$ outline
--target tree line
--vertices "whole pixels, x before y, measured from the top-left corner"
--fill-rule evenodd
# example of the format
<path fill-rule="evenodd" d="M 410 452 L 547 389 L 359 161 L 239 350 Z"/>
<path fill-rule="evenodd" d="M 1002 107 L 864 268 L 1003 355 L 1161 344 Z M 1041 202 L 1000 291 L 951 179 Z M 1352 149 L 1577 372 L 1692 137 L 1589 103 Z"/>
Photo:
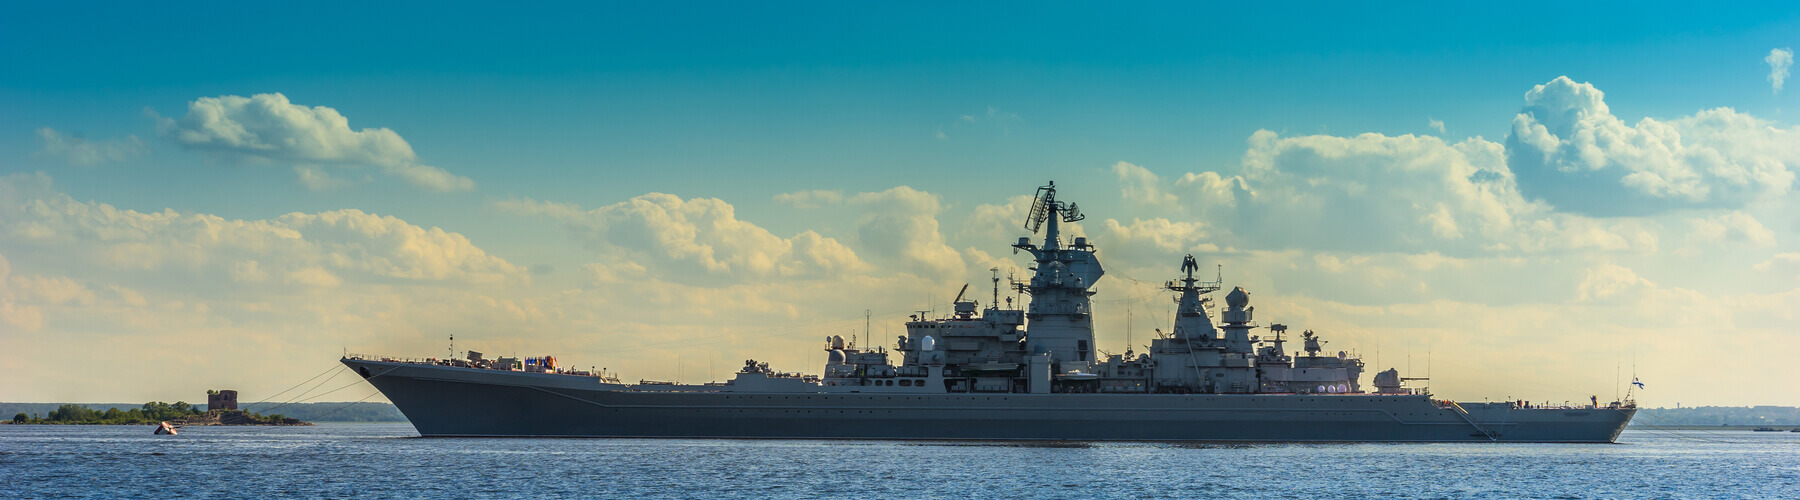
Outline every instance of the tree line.
<path fill-rule="evenodd" d="M 31 423 L 35 418 L 37 423 L 68 423 L 81 422 L 106 423 L 108 410 L 116 408 L 115 416 L 124 417 L 135 411 L 143 415 L 146 406 L 174 408 L 178 405 L 185 405 L 183 415 L 192 415 L 191 410 L 206 411 L 206 405 L 187 405 L 182 402 L 167 404 L 154 402 L 145 405 L 122 403 L 61 404 L 57 403 L 0 403 L 0 423 L 7 423 L 6 416 L 11 415 L 17 421 L 17 414 L 24 415 L 24 420 L 15 423 Z M 320 402 L 316 403 L 257 403 L 243 404 L 241 408 L 250 412 L 268 414 L 278 413 L 284 416 L 310 422 L 406 422 L 405 417 L 392 404 L 373 402 Z M 51 421 L 50 413 L 68 416 L 66 421 Z M 98 419 L 89 418 L 89 412 L 100 414 Z M 116 423 L 143 423 L 121 420 Z M 80 409 L 64 409 L 72 406 Z M 149 420 L 153 423 L 165 420 Z"/>
<path fill-rule="evenodd" d="M 183 401 L 178 401 L 172 404 L 161 402 L 149 402 L 140 407 L 122 411 L 116 407 L 103 410 L 95 410 L 79 404 L 64 404 L 42 416 L 31 415 L 21 412 L 12 417 L 12 422 L 18 424 L 143 424 L 174 420 L 185 417 L 204 414 L 204 410 Z"/>

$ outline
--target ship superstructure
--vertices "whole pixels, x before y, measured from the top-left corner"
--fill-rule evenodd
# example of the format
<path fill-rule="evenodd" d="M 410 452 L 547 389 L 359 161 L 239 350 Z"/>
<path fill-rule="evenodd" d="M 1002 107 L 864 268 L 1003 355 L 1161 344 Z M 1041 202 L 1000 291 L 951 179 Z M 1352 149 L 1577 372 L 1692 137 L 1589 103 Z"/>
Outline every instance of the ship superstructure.
<path fill-rule="evenodd" d="M 1059 199 L 1053 183 L 1040 188 L 1024 225 L 1031 233 L 1043 232 L 1041 243 L 1023 237 L 1011 246 L 1032 256 L 1029 280 L 1008 282 L 1012 291 L 1031 297 L 1027 304 L 1000 306 L 1000 279 L 995 269 L 992 299 L 985 307 L 961 290 L 948 317 L 913 316 L 892 347 L 862 347 L 836 335 L 825 340 L 826 362 L 821 376 L 778 372 L 752 359 L 727 383 L 697 385 L 643 382 L 625 385 L 614 376 L 558 369 L 552 357 L 527 365 L 509 359 L 490 361 L 473 352 L 466 360 L 411 361 L 373 356 L 347 356 L 343 360 L 395 402 L 424 436 L 595 436 L 940 439 L 1079 439 L 1312 441 L 1502 441 L 1611 442 L 1636 410 L 1629 401 L 1571 407 L 1505 403 L 1459 403 L 1434 399 L 1425 389 L 1404 387 L 1397 369 L 1375 375 L 1371 392 L 1360 385 L 1364 362 L 1354 354 L 1324 350 L 1326 341 L 1310 330 L 1301 333 L 1302 350 L 1287 354 L 1285 324 L 1256 325 L 1248 291 L 1232 288 L 1216 323 L 1209 294 L 1222 289 L 1222 280 L 1204 281 L 1194 276 L 1199 264 L 1190 254 L 1181 261 L 1179 277 L 1165 284 L 1177 303 L 1172 332 L 1159 332 L 1145 351 L 1101 356 L 1096 347 L 1091 300 L 1094 285 L 1105 275 L 1094 245 L 1081 236 L 1064 243 L 1059 225 L 1083 219 L 1079 206 Z"/>

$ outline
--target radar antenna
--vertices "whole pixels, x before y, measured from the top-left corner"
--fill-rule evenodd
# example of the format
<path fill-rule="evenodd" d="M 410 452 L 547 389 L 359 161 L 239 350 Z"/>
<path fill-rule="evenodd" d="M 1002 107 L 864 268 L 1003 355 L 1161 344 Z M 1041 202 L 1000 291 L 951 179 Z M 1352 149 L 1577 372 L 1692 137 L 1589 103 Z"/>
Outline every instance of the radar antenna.
<path fill-rule="evenodd" d="M 1077 222 L 1085 219 L 1085 215 L 1080 211 L 1078 205 L 1070 202 L 1064 210 L 1063 218 L 1063 222 Z"/>
<path fill-rule="evenodd" d="M 1055 204 L 1055 189 L 1054 182 L 1050 181 L 1048 185 L 1039 188 L 1035 196 L 1034 201 L 1023 227 L 1033 234 L 1037 233 L 1048 216 L 1050 211 Z"/>
<path fill-rule="evenodd" d="M 1045 221 L 1052 217 L 1058 217 L 1061 222 L 1070 223 L 1084 220 L 1085 216 L 1076 203 L 1066 203 L 1056 200 L 1055 195 L 1056 188 L 1052 180 L 1047 185 L 1039 188 L 1024 224 L 1024 228 L 1035 234 L 1040 230 Z M 1059 217 L 1056 212 L 1061 212 Z"/>

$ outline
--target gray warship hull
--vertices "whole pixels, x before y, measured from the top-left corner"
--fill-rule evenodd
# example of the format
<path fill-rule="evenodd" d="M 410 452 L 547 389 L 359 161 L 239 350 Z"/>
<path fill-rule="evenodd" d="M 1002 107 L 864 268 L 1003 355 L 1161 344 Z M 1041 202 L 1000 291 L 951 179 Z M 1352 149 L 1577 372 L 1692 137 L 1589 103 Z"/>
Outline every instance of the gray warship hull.
<path fill-rule="evenodd" d="M 1521 409 L 1510 403 L 1449 405 L 1422 395 L 1341 394 L 1226 394 L 1222 395 L 954 393 L 924 394 L 813 392 L 658 391 L 603 383 L 593 378 L 346 358 L 342 362 L 363 376 L 403 412 L 423 437 L 593 437 L 983 440 L 1353 442 L 1524 442 L 1613 443 L 1635 412 L 1633 408 L 1581 407 Z"/>

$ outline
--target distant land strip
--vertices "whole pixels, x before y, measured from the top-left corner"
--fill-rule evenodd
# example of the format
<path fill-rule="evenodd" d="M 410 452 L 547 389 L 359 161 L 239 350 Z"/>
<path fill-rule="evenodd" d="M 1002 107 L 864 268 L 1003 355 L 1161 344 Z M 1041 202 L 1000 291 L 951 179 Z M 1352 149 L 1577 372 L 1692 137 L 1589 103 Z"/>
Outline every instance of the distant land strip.
<path fill-rule="evenodd" d="M 363 402 L 324 402 L 283 404 L 276 402 L 251 404 L 240 404 L 240 409 L 267 415 L 276 414 L 309 422 L 408 422 L 406 418 L 391 403 Z M 20 412 L 29 416 L 44 417 L 66 403 L 26 403 L 0 402 L 0 419 L 9 419 Z M 143 407 L 143 403 L 73 403 L 101 412 L 114 408 L 124 411 Z M 204 410 L 206 405 L 193 405 Z"/>

